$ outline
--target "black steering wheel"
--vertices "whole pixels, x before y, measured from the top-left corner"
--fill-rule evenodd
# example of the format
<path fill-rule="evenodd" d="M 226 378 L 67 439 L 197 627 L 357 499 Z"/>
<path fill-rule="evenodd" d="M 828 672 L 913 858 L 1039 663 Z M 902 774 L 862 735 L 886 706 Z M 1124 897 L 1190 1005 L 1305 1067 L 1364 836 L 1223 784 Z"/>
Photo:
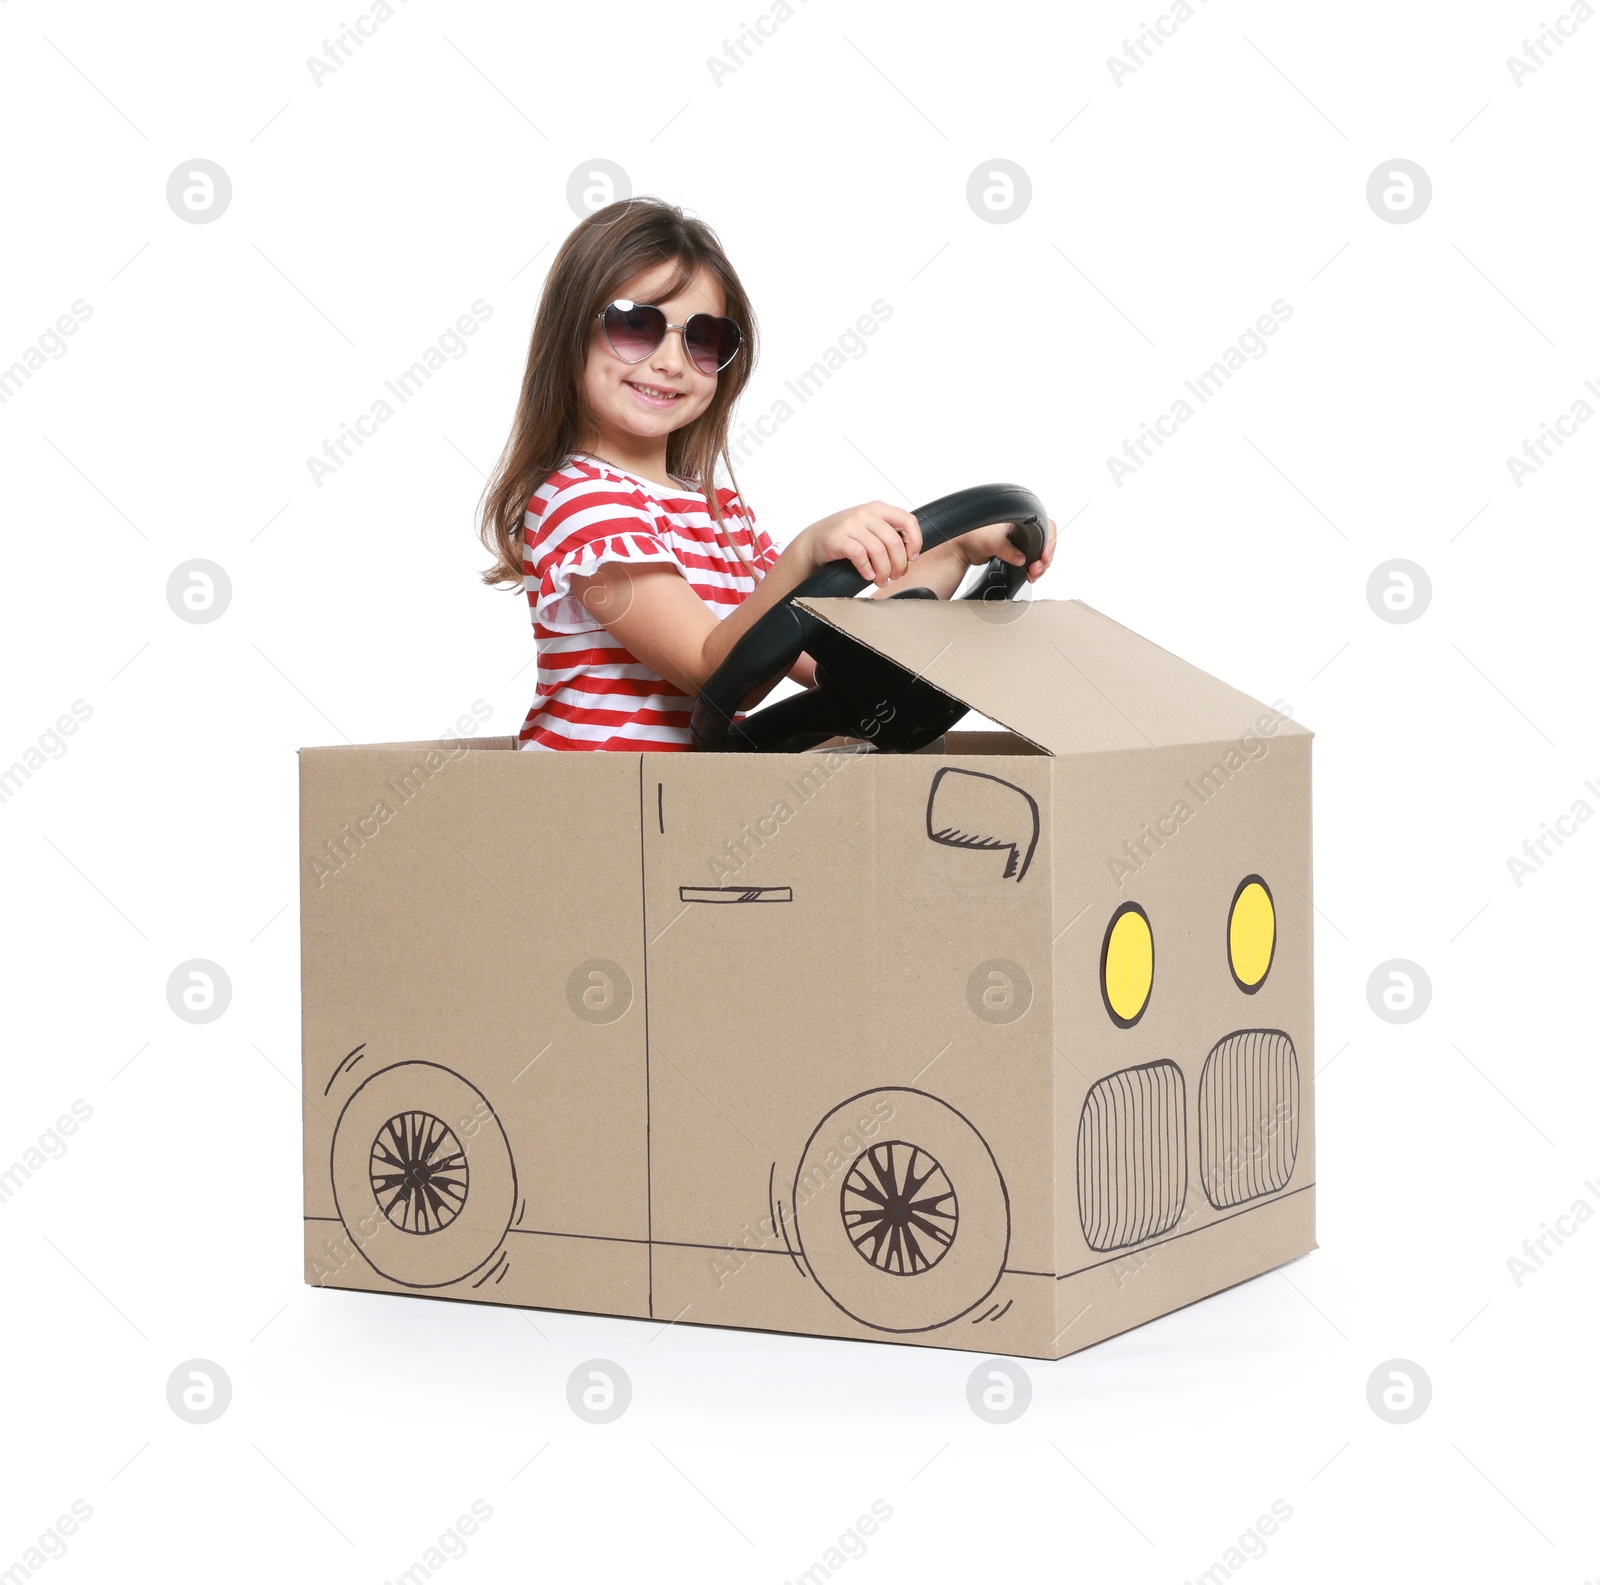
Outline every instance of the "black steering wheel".
<path fill-rule="evenodd" d="M 740 639 L 701 690 L 691 713 L 692 746 L 699 751 L 798 753 L 836 736 L 862 739 L 887 752 L 912 752 L 934 741 L 967 713 L 967 705 L 795 605 L 797 598 L 855 596 L 868 582 L 848 560 L 839 560 L 818 569 L 765 614 Z M 924 551 L 983 527 L 1006 521 L 1014 525 L 1009 537 L 1031 563 L 1043 556 L 1048 519 L 1040 499 L 1020 486 L 993 483 L 956 492 L 916 509 Z M 741 702 L 760 685 L 789 671 L 803 651 L 816 661 L 816 686 L 735 720 Z M 993 557 L 962 600 L 1011 600 L 1026 582 L 1026 568 Z M 909 588 L 887 598 L 937 598 L 929 589 Z"/>

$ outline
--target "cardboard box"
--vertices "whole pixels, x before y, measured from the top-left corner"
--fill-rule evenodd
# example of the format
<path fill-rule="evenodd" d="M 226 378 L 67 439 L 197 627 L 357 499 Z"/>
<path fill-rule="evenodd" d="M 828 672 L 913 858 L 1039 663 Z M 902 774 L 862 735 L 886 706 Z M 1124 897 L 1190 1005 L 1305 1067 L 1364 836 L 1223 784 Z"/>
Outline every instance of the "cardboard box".
<path fill-rule="evenodd" d="M 1056 1358 L 1265 1272 L 1314 1249 L 1310 732 L 1081 604 L 827 600 L 811 608 L 1010 730 L 955 733 L 919 754 L 514 753 L 514 738 L 301 750 L 306 1280 L 328 1286 Z"/>

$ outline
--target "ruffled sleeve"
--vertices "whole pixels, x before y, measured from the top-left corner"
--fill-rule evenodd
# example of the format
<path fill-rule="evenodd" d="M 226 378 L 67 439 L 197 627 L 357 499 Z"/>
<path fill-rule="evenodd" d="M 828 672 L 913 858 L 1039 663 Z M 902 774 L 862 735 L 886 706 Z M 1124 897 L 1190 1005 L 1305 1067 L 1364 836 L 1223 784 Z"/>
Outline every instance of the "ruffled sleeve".
<path fill-rule="evenodd" d="M 590 632 L 602 625 L 572 589 L 572 578 L 591 575 L 609 562 L 633 565 L 662 564 L 684 572 L 641 495 L 585 482 L 558 492 L 546 505 L 533 542 L 531 559 L 537 584 L 534 602 L 535 621 L 552 632 L 571 634 Z"/>
<path fill-rule="evenodd" d="M 758 524 L 754 512 L 740 495 L 730 489 L 719 489 L 719 502 L 725 514 L 743 525 L 744 535 L 735 535 L 736 540 L 750 557 L 758 573 L 764 577 L 777 561 L 779 553 L 769 536 Z"/>
<path fill-rule="evenodd" d="M 755 552 L 755 565 L 764 574 L 770 571 L 777 560 L 779 553 L 765 530 L 754 524 L 753 514 L 751 518 Z"/>

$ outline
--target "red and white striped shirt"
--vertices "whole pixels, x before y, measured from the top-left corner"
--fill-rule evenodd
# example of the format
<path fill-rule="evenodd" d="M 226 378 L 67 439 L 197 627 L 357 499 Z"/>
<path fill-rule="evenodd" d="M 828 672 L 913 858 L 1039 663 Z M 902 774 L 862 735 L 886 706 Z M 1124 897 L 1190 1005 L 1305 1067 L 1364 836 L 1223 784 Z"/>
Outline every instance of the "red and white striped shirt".
<path fill-rule="evenodd" d="M 674 490 L 584 454 L 573 454 L 534 493 L 524 518 L 524 580 L 536 642 L 538 670 L 536 699 L 519 734 L 519 748 L 534 750 L 684 750 L 690 747 L 689 721 L 693 700 L 638 660 L 590 613 L 571 586 L 572 576 L 589 576 L 607 562 L 674 565 L 720 620 L 753 591 L 756 582 L 735 553 L 720 541 L 705 496 L 692 486 Z M 764 576 L 778 558 L 774 545 L 733 489 L 717 489 L 725 534 Z"/>

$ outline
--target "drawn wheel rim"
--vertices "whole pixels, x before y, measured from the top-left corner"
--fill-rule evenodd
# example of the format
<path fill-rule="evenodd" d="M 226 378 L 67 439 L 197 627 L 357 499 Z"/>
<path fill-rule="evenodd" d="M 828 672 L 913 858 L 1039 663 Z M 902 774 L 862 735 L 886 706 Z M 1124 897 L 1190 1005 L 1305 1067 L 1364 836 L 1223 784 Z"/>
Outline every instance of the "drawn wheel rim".
<path fill-rule="evenodd" d="M 863 1260 L 880 1272 L 893 1276 L 916 1276 L 937 1266 L 954 1242 L 959 1216 L 956 1192 L 940 1162 L 922 1148 L 900 1139 L 877 1144 L 858 1156 L 847 1175 L 841 1191 L 841 1213 L 849 1240 Z"/>
<path fill-rule="evenodd" d="M 373 1142 L 369 1169 L 373 1194 L 386 1219 L 399 1230 L 416 1235 L 429 1235 L 451 1225 L 466 1204 L 469 1177 L 466 1156 L 456 1135 L 442 1120 L 427 1112 L 414 1110 L 396 1114 L 381 1126 Z"/>
<path fill-rule="evenodd" d="M 791 1191 L 795 1247 L 807 1271 L 830 1302 L 859 1325 L 885 1333 L 927 1333 L 950 1324 L 978 1307 L 1003 1279 L 1010 1239 L 1010 1201 L 995 1157 L 973 1124 L 952 1106 L 925 1091 L 893 1086 L 858 1093 L 837 1105 L 816 1125 L 800 1154 Z M 914 1228 L 918 1254 L 914 1258 L 902 1235 L 898 1253 L 888 1233 L 880 1240 L 872 1236 L 873 1225 L 893 1224 L 892 1198 L 904 1199 L 907 1226 L 913 1210 L 937 1232 Z"/>
<path fill-rule="evenodd" d="M 517 1175 L 505 1129 L 486 1095 L 444 1064 L 402 1060 L 369 1075 L 348 1097 L 335 1125 L 329 1163 L 335 1206 L 351 1248 L 385 1281 L 413 1289 L 441 1289 L 469 1278 L 502 1247 L 519 1198 Z M 419 1172 L 406 1185 L 406 1163 L 427 1165 L 427 1186 L 438 1199 L 422 1191 Z M 472 1126 L 446 1125 L 447 1119 L 472 1119 Z"/>

